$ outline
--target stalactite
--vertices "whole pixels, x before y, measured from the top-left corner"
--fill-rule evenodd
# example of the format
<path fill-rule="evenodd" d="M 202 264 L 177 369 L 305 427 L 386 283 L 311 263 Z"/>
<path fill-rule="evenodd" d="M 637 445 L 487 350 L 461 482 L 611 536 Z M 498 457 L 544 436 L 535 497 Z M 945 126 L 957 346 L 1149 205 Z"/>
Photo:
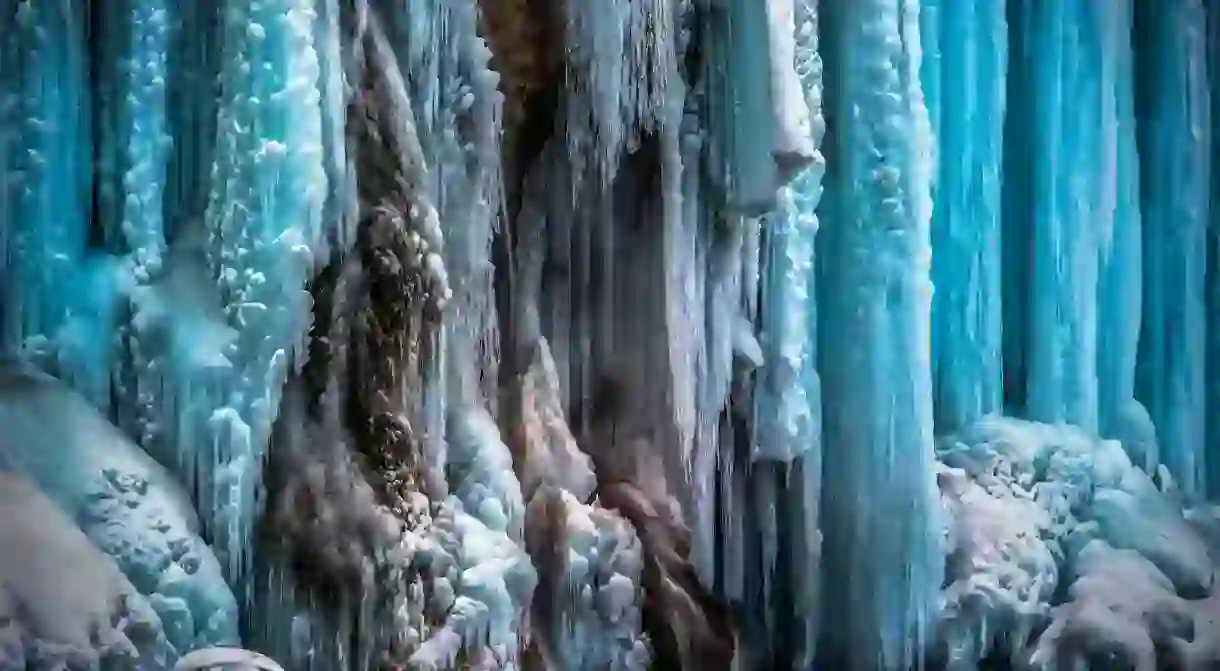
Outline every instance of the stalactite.
<path fill-rule="evenodd" d="M 3 27 L 6 70 L 0 77 L 4 77 L 5 181 L 0 237 L 6 247 L 0 267 L 5 301 L 0 306 L 5 348 L 36 347 L 54 340 L 64 322 L 74 296 L 55 287 L 56 278 L 83 275 L 81 263 L 89 233 L 88 206 L 92 186 L 90 102 L 87 85 L 89 72 L 84 3 L 73 0 L 8 2 Z"/>
<path fill-rule="evenodd" d="M 1206 402 L 1206 408 L 1220 408 L 1220 196 L 1220 166 L 1211 170 L 1211 189 L 1206 281 L 1208 319 L 1207 324 L 1207 367 L 1205 375 L 1208 380 Z M 1211 97 L 1210 102 L 1213 112 L 1211 117 L 1213 126 L 1211 136 L 1213 166 L 1219 166 L 1220 146 L 1220 133 L 1214 125 L 1220 121 L 1220 86 L 1215 85 L 1220 82 L 1220 11 L 1209 7 L 1207 13 L 1208 72 Z M 1209 455 L 1220 455 L 1220 421 L 1215 412 L 1209 412 L 1206 427 L 1207 431 L 1205 453 Z M 1214 457 L 1207 466 L 1209 495 L 1213 496 L 1220 491 L 1220 465 Z"/>
<path fill-rule="evenodd" d="M 1025 236 L 1031 263 L 1015 281 L 1027 284 L 1029 311 L 1023 338 L 1025 352 L 1024 411 L 1030 417 L 1050 422 L 1067 421 L 1093 430 L 1097 429 L 1097 319 L 1098 247 L 1103 228 L 1099 220 L 1099 196 L 1113 189 L 1099 180 L 1110 173 L 1101 168 L 1102 90 L 1099 76 L 1101 39 L 1100 10 L 1087 2 L 1070 6 L 1026 1 L 1013 9 L 1021 15 L 1015 26 L 1014 58 L 1025 61 L 1010 87 L 1009 100 L 1020 100 L 1025 107 L 1014 107 L 1010 113 L 1028 119 L 1030 135 L 1023 160 L 1027 192 L 1011 196 L 1018 201 L 1011 213 L 1014 237 Z M 1079 169 L 1069 173 L 1067 165 L 1079 165 Z M 1012 258 L 1021 258 L 1019 248 Z"/>

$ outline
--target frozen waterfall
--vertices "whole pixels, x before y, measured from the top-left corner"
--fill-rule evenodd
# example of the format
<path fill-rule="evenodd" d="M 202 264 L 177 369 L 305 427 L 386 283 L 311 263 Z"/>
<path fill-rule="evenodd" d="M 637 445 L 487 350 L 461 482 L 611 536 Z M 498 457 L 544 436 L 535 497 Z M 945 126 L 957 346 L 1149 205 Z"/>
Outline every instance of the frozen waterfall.
<path fill-rule="evenodd" d="M 1220 657 L 1220 214 L 1214 104 L 1220 97 L 1220 7 L 1203 0 L 654 0 L 0 0 L 0 669 L 270 669 L 293 671 L 454 670 L 734 670 L 1216 669 Z"/>

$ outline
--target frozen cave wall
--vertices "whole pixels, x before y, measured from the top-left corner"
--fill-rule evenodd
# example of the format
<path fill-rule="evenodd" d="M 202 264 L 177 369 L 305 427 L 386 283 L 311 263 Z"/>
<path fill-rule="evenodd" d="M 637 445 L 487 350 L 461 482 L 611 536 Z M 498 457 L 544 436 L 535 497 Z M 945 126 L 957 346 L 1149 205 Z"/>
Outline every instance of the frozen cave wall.
<path fill-rule="evenodd" d="M 1220 227 L 1211 114 L 1220 75 L 1220 10 L 1201 0 L 219 0 L 0 0 L 0 665 L 0 669 L 512 669 L 1138 669 L 1214 669 L 1220 662 L 1220 423 Z"/>

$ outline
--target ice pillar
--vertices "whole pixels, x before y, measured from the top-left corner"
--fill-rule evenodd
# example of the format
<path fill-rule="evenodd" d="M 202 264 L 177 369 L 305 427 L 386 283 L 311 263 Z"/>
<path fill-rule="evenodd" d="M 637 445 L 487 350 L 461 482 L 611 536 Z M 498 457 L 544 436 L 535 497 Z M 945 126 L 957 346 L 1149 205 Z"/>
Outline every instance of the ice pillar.
<path fill-rule="evenodd" d="M 825 67 L 827 132 L 825 150 L 828 165 L 824 224 L 818 235 L 818 352 L 826 402 L 823 414 L 825 442 L 822 515 L 826 552 L 823 558 L 824 603 L 836 604 L 834 617 L 824 618 L 819 654 L 830 667 L 856 670 L 909 669 L 918 661 L 942 574 L 933 472 L 931 360 L 930 131 L 918 75 L 921 59 L 917 3 L 888 0 L 854 0 L 823 5 L 821 40 Z"/>
<path fill-rule="evenodd" d="M 821 386 L 816 367 L 816 325 L 815 242 L 819 223 L 816 208 L 821 197 L 825 165 L 820 149 L 826 125 L 822 113 L 822 63 L 818 50 L 818 0 L 798 0 L 787 7 L 782 1 L 770 4 L 790 11 L 782 29 L 792 31 L 794 64 L 802 97 L 788 102 L 789 113 L 807 127 L 805 141 L 787 144 L 807 151 L 812 163 L 799 172 L 790 184 L 780 191 L 780 209 L 768 219 L 769 229 L 762 262 L 761 340 L 765 365 L 760 369 L 756 391 L 754 460 L 783 462 L 783 483 L 773 515 L 780 529 L 774 530 L 778 551 L 775 607 L 771 635 L 779 664 L 786 657 L 792 668 L 807 668 L 813 663 L 818 625 L 818 584 L 807 577 L 818 575 L 821 551 L 817 517 L 821 486 Z M 765 493 L 769 472 L 760 467 L 752 478 Z M 758 519 L 771 520 L 759 513 Z"/>
<path fill-rule="evenodd" d="M 1210 227 L 1208 239 L 1207 278 L 1208 341 L 1207 364 L 1208 389 L 1206 399 L 1207 407 L 1212 409 L 1207 419 L 1207 454 L 1220 455 L 1220 414 L 1216 410 L 1220 405 L 1220 171 L 1213 170 L 1211 176 L 1211 196 Z M 1208 28 L 1208 47 L 1209 81 L 1214 82 L 1220 81 L 1220 7 L 1213 6 L 1208 8 L 1207 24 Z M 1220 459 L 1212 459 L 1209 466 L 1208 491 L 1213 495 L 1220 490 Z M 1220 154 L 1220 133 L 1216 132 L 1214 125 L 1219 117 L 1213 115 L 1212 142 L 1212 158 Z M 1212 109 L 1220 105 L 1220 88 L 1213 84 L 1210 89 Z"/>
<path fill-rule="evenodd" d="M 1157 457 L 1148 427 L 1147 413 L 1135 400 L 1135 371 L 1142 312 L 1142 222 L 1139 199 L 1139 155 L 1136 147 L 1134 73 L 1132 34 L 1134 7 L 1133 0 L 1118 0 L 1104 6 L 1103 41 L 1107 56 L 1103 62 L 1103 137 L 1101 146 L 1109 162 L 1107 178 L 1113 186 L 1103 189 L 1106 197 L 1099 219 L 1104 232 L 1099 245 L 1100 260 L 1098 320 L 1098 370 L 1100 430 L 1103 436 L 1121 440 L 1135 462 L 1148 469 L 1154 468 Z"/>
<path fill-rule="evenodd" d="M 776 205 L 776 190 L 780 183 L 777 161 L 776 125 L 768 122 L 774 119 L 773 90 L 770 76 L 770 18 L 767 3 L 754 0 L 731 0 L 717 13 L 712 13 L 714 39 L 704 41 L 713 73 L 708 80 L 709 118 L 711 128 L 721 145 L 719 159 L 712 162 L 712 173 L 723 190 L 724 203 L 728 209 L 748 215 L 758 215 L 774 209 Z"/>
<path fill-rule="evenodd" d="M 1015 266 L 1007 280 L 1018 284 L 1008 298 L 1026 303 L 1026 312 L 1011 343 L 1023 359 L 1022 374 L 1006 383 L 1024 390 L 1015 400 L 1029 417 L 1040 421 L 1073 423 L 1094 431 L 1098 424 L 1097 326 L 1099 245 L 1109 226 L 1103 204 L 1113 189 L 1111 163 L 1105 132 L 1103 74 L 1110 61 L 1103 57 L 1103 18 L 1108 2 L 1061 3 L 1023 0 L 1012 6 L 1014 68 L 1009 92 L 1012 141 L 1009 177 L 1015 180 L 1009 192 L 1005 261 Z"/>
<path fill-rule="evenodd" d="M 979 3 L 968 0 L 940 0 L 921 4 L 921 35 L 926 49 L 921 74 L 936 142 L 937 168 L 932 222 L 933 258 L 933 375 L 937 431 L 952 431 L 986 414 L 1000 411 L 1002 400 L 1001 340 L 1001 171 L 1008 43 L 1004 1 Z"/>
<path fill-rule="evenodd" d="M 1201 0 L 1162 0 L 1136 3 L 1137 106 L 1143 222 L 1144 290 L 1143 331 L 1140 341 L 1137 374 L 1137 393 L 1154 421 L 1163 460 L 1188 500 L 1202 494 L 1204 469 L 1206 302 L 1204 290 L 1210 178 L 1210 107 L 1206 63 L 1206 14 Z"/>
<path fill-rule="evenodd" d="M 92 170 L 85 32 L 86 5 L 73 0 L 9 2 L 0 20 L 0 152 L 0 277 L 0 345 L 14 347 L 35 336 L 53 337 L 66 316 L 71 297 L 55 280 L 75 274 L 87 239 Z"/>

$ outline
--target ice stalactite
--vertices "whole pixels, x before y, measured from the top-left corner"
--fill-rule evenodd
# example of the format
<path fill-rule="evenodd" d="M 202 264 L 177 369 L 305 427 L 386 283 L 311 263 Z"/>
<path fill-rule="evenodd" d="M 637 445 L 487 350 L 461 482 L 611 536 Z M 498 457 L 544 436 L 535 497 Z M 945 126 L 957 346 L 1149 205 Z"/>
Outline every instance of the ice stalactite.
<path fill-rule="evenodd" d="M 1174 0 L 1152 4 L 1135 4 L 1136 90 L 1143 227 L 1144 297 L 1136 392 L 1155 424 L 1161 458 L 1189 500 L 1204 496 L 1206 459 L 1204 449 L 1206 350 L 1206 252 L 1210 179 L 1210 97 L 1206 64 L 1206 18 L 1204 3 L 1188 0 Z"/>
<path fill-rule="evenodd" d="M 155 273 L 159 268 L 165 240 L 162 209 L 166 166 L 170 140 L 167 124 L 168 55 L 175 17 L 162 2 L 139 3 L 116 3 L 113 11 L 97 12 L 95 29 L 107 33 L 96 69 L 105 72 L 98 86 L 98 102 L 103 111 L 97 140 L 99 156 L 99 225 L 103 230 L 103 242 L 109 250 L 130 252 L 136 265 L 152 267 L 138 271 L 142 274 Z"/>
<path fill-rule="evenodd" d="M 1001 221 L 1000 200 L 1008 36 L 1004 2 L 982 4 L 949 0 L 920 4 L 921 38 L 925 48 L 921 74 L 936 143 L 934 153 L 937 160 L 932 224 L 934 301 L 932 338 L 937 432 L 951 431 L 982 416 L 1001 411 L 1002 396 Z"/>
<path fill-rule="evenodd" d="M 921 59 L 917 5 L 876 1 L 830 5 L 823 9 L 821 43 L 826 72 L 827 156 L 827 207 L 818 239 L 818 351 L 825 398 L 835 400 L 823 407 L 825 442 L 836 447 L 825 452 L 822 503 L 824 602 L 839 604 L 835 617 L 824 619 L 819 655 L 846 669 L 910 668 L 920 658 L 935 610 L 936 588 L 941 575 L 940 528 L 933 473 L 930 340 L 930 131 L 918 76 Z"/>
<path fill-rule="evenodd" d="M 775 118 L 770 60 L 772 53 L 769 30 L 773 3 L 731 1 L 705 10 L 704 42 L 699 46 L 706 51 L 703 57 L 711 69 L 707 74 L 705 105 L 709 131 L 717 140 L 709 162 L 711 174 L 726 209 L 740 215 L 757 216 L 774 209 L 780 180 L 776 156 L 776 126 L 765 121 Z"/>
<path fill-rule="evenodd" d="M 91 35 L 106 35 L 96 40 L 92 68 L 96 75 L 92 89 L 99 109 L 93 124 L 97 157 L 92 249 L 86 265 L 95 276 L 90 283 L 94 287 L 70 312 L 67 325 L 54 341 L 56 369 L 99 408 L 110 409 L 112 384 L 117 381 L 121 397 L 113 400 L 125 410 L 138 401 L 122 376 L 119 344 L 128 338 L 123 331 L 124 299 L 133 284 L 146 285 L 160 272 L 165 246 L 163 214 L 167 159 L 170 142 L 167 125 L 168 52 L 175 17 L 163 3 L 115 3 L 106 7 L 91 7 L 83 16 L 92 18 Z M 114 338 L 96 338 L 97 332 L 115 332 Z"/>
<path fill-rule="evenodd" d="M 319 62 L 313 43 L 313 0 L 287 0 L 253 5 L 237 3 L 224 7 L 220 111 L 203 245 L 210 274 L 217 280 L 226 323 L 236 334 L 224 353 L 233 367 L 225 385 L 195 401 L 210 405 L 205 425 L 186 428 L 199 434 L 190 444 L 211 456 L 199 477 L 201 512 L 217 541 L 230 580 L 243 581 L 250 567 L 256 492 L 261 488 L 261 462 L 279 406 L 282 384 L 300 364 L 300 345 L 308 323 L 309 299 L 303 285 L 326 241 L 321 218 L 328 182 L 324 164 L 319 86 Z"/>
<path fill-rule="evenodd" d="M 818 218 L 815 212 L 821 193 L 825 167 L 820 155 L 815 153 L 815 165 L 800 173 L 780 194 L 781 208 L 771 216 L 764 265 L 768 272 L 762 288 L 764 360 L 768 362 L 756 397 L 759 401 L 759 431 L 754 444 L 757 458 L 773 458 L 788 461 L 811 449 L 818 449 L 820 414 L 820 402 L 816 366 L 815 338 L 814 243 L 818 229 Z M 808 3 L 801 5 L 787 28 L 801 36 L 793 61 L 802 76 L 802 99 L 796 101 L 808 111 L 805 132 L 812 153 L 821 141 L 824 123 L 821 117 L 821 62 L 817 52 L 816 13 Z"/>
<path fill-rule="evenodd" d="M 673 41 L 676 37 L 674 17 L 678 4 L 669 0 L 608 0 L 604 2 L 569 0 L 565 5 L 565 83 L 570 94 L 566 99 L 565 120 L 565 149 L 573 162 L 574 186 L 578 188 L 586 173 L 601 185 L 608 185 L 617 172 L 623 152 L 636 150 L 643 135 L 657 132 L 665 122 L 670 93 L 669 85 L 677 66 Z"/>
<path fill-rule="evenodd" d="M 443 257 L 453 296 L 445 322 L 446 347 L 456 354 L 447 358 L 444 373 L 444 400 L 458 407 L 479 404 L 495 408 L 499 338 L 492 283 L 491 245 L 493 233 L 498 229 L 503 193 L 500 159 L 500 141 L 503 95 L 498 89 L 501 76 L 489 68 L 491 52 L 478 31 L 478 6 L 471 0 L 457 3 L 415 3 L 386 12 L 389 39 L 405 75 L 421 148 L 429 166 L 424 186 L 447 230 Z"/>
<path fill-rule="evenodd" d="M 1076 7 L 1017 2 L 1009 7 L 1013 38 L 1004 166 L 1004 387 L 1009 409 L 1046 421 L 1066 421 L 1122 439 L 1137 461 L 1151 470 L 1158 462 L 1157 445 L 1147 415 L 1134 398 L 1135 345 L 1139 338 L 1140 279 L 1144 262 L 1141 250 L 1140 170 L 1136 151 L 1132 39 L 1133 6 L 1121 3 L 1085 3 Z"/>

